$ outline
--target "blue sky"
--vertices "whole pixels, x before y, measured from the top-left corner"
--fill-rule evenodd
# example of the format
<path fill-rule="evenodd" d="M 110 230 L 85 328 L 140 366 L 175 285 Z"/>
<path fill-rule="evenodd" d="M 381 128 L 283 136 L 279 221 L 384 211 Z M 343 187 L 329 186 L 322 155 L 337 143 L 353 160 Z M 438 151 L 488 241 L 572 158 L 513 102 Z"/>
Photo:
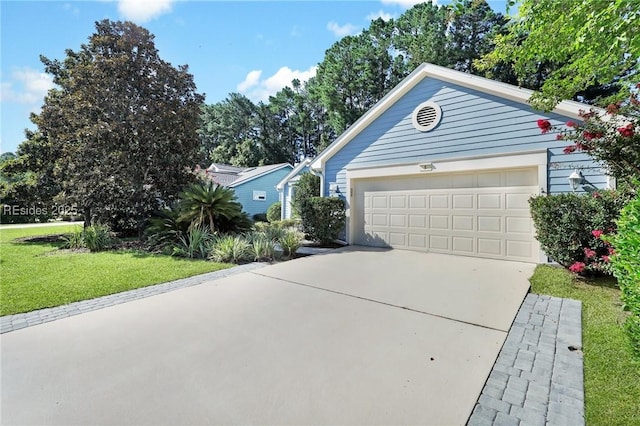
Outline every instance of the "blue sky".
<path fill-rule="evenodd" d="M 325 51 L 344 35 L 356 33 L 367 27 L 371 20 L 381 16 L 385 19 L 398 16 L 418 0 L 340 1 L 252 1 L 125 0 L 75 1 L 46 1 L 0 0 L 1 82 L 0 110 L 1 126 L 1 152 L 14 151 L 24 138 L 24 128 L 34 128 L 28 119 L 30 112 L 38 112 L 46 92 L 52 85 L 50 76 L 46 75 L 39 59 L 40 54 L 52 59 L 64 59 L 66 49 L 78 50 L 94 31 L 94 22 L 107 18 L 113 20 L 130 20 L 146 28 L 153 34 L 161 57 L 176 66 L 188 64 L 200 94 L 205 92 L 207 104 L 219 102 L 232 92 L 243 93 L 255 102 L 266 99 L 296 78 L 305 80 L 314 74 L 316 65 L 322 61 Z M 489 1 L 495 11 L 505 13 L 505 0 Z"/>

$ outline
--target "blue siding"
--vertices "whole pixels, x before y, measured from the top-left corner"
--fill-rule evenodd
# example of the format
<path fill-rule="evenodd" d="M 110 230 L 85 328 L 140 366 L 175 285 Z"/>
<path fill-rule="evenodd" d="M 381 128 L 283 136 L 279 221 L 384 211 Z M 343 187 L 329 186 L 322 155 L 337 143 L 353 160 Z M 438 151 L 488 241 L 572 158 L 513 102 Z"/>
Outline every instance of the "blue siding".
<path fill-rule="evenodd" d="M 289 198 L 289 192 L 291 185 L 288 181 L 283 188 L 283 198 L 284 218 L 287 219 L 291 218 L 293 214 L 291 207 L 291 201 Z M 298 173 L 290 177 L 292 179 L 306 172 L 309 172 L 309 166 L 305 166 L 305 167 L 301 169 Z"/>
<path fill-rule="evenodd" d="M 432 78 L 425 78 L 363 130 L 325 164 L 324 194 L 329 194 L 329 182 L 336 182 L 343 188 L 346 184 L 346 168 L 355 168 L 440 160 L 485 155 L 504 154 L 548 148 L 549 156 L 549 193 L 570 192 L 567 177 L 575 167 L 581 168 L 588 183 L 600 188 L 606 186 L 606 178 L 599 166 L 583 153 L 563 154 L 567 142 L 557 139 L 555 134 L 541 134 L 536 122 L 539 118 L 546 118 L 554 125 L 562 125 L 570 119 L 556 114 L 539 112 L 526 105 Z M 442 120 L 436 128 L 429 132 L 420 132 L 413 127 L 411 116 L 416 106 L 427 100 L 435 101 L 442 108 Z"/>
<path fill-rule="evenodd" d="M 268 208 L 274 203 L 279 201 L 279 194 L 275 187 L 291 170 L 292 166 L 287 166 L 265 175 L 241 184 L 234 188 L 238 200 L 242 205 L 244 211 L 248 213 L 250 217 L 256 214 L 266 213 Z M 266 201 L 253 201 L 253 191 L 266 191 Z"/>

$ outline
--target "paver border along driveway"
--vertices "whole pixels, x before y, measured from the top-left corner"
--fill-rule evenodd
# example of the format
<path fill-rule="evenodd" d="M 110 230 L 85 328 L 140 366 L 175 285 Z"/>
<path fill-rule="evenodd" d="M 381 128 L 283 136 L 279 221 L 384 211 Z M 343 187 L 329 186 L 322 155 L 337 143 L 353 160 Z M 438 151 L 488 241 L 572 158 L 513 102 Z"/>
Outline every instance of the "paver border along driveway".
<path fill-rule="evenodd" d="M 464 424 L 470 415 L 526 292 L 534 265 L 393 250 L 382 250 L 351 247 L 324 254 L 283 263 L 8 333 L 2 336 L 2 424 L 179 424 L 251 423 L 290 424 Z"/>

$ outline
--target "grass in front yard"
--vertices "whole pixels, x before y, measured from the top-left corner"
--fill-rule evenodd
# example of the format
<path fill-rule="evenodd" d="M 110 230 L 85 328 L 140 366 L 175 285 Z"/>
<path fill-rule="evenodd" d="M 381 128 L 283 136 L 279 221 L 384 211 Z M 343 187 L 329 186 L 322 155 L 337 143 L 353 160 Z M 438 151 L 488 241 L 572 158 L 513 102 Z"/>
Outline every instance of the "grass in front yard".
<path fill-rule="evenodd" d="M 547 265 L 539 265 L 531 279 L 532 292 L 564 298 L 581 300 L 583 305 L 583 345 L 584 357 L 586 425 L 640 425 L 640 360 L 634 359 L 623 328 L 625 316 L 620 299 L 620 293 L 614 278 L 600 278 L 592 280 L 575 279 L 567 270 Z"/>
<path fill-rule="evenodd" d="M 223 269 L 233 266 L 228 264 L 182 259 L 136 251 L 110 251 L 95 253 L 77 253 L 57 250 L 61 243 L 33 242 L 15 242 L 16 238 L 31 236 L 49 235 L 70 232 L 75 226 L 47 227 L 15 229 L 0 229 L 0 301 L 0 315 L 5 315 L 26 312 L 38 309 L 57 306 L 77 301 L 84 300 Z"/>

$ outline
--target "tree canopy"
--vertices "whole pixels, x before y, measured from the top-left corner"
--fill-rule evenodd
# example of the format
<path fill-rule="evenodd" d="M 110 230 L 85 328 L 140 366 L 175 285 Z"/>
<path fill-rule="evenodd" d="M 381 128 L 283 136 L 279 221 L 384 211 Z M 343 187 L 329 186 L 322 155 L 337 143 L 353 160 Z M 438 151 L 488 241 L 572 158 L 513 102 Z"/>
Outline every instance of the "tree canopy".
<path fill-rule="evenodd" d="M 518 2 L 518 17 L 509 28 L 509 33 L 496 36 L 496 48 L 477 63 L 480 69 L 488 69 L 497 62 L 511 60 L 520 82 L 539 72 L 542 67 L 548 69 L 539 91 L 532 99 L 534 105 L 549 110 L 563 99 L 589 100 L 588 90 L 608 85 L 595 96 L 612 93 L 620 99 L 628 97 L 630 84 L 638 82 L 640 67 L 640 38 L 637 34 L 640 23 L 640 2 L 627 0 L 604 1 L 600 0 L 523 0 Z M 611 101 L 604 96 L 601 103 L 605 105 Z"/>
<path fill-rule="evenodd" d="M 186 66 L 175 67 L 161 59 L 154 44 L 154 37 L 147 30 L 132 23 L 104 20 L 96 23 L 96 31 L 78 51 L 67 49 L 64 61 L 40 57 L 56 86 L 46 97 L 41 113 L 31 117 L 38 129 L 18 149 L 19 158 L 15 160 L 39 175 L 38 179 L 49 179 L 56 190 L 55 200 L 78 206 L 84 212 L 86 223 L 96 220 L 107 222 L 118 228 L 140 228 L 142 221 L 162 204 L 170 202 L 193 176 L 189 172 L 200 145 L 197 133 L 203 96 L 197 93 L 193 79 Z"/>

